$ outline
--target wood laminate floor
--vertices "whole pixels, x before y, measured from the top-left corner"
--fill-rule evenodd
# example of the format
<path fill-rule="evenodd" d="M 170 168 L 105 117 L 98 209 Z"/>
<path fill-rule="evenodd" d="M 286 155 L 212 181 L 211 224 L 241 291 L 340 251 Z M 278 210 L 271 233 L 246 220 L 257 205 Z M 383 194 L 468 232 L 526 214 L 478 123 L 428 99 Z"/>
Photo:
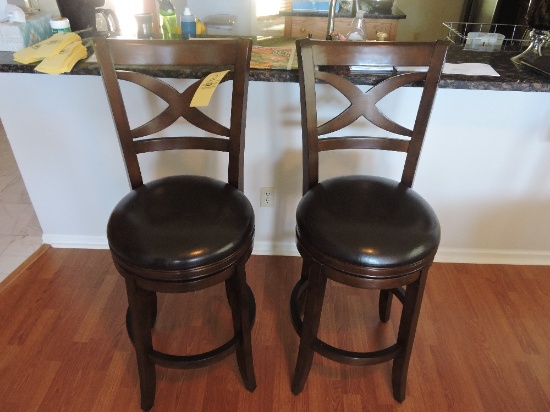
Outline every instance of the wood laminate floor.
<path fill-rule="evenodd" d="M 258 387 L 254 393 L 247 392 L 242 385 L 234 355 L 215 365 L 198 370 L 173 370 L 157 367 L 157 391 L 154 411 L 493 411 L 550 411 L 550 267 L 530 266 L 435 264 L 430 273 L 409 372 L 407 397 L 403 404 L 396 403 L 391 396 L 390 379 L 391 363 L 362 367 L 340 365 L 316 355 L 304 392 L 298 396 L 291 395 L 290 382 L 299 340 L 291 326 L 288 302 L 290 293 L 300 274 L 300 259 L 292 257 L 252 256 L 247 266 L 249 282 L 256 296 L 257 316 L 253 332 L 253 350 Z M 48 249 L 27 268 L 0 284 L 0 411 L 139 411 L 138 379 L 133 350 L 125 332 L 124 316 L 127 303 L 123 280 L 114 269 L 108 250 Z M 182 354 L 211 348 L 230 337 L 230 316 L 223 287 L 219 285 L 208 290 L 186 295 L 159 295 L 159 314 L 154 336 L 157 348 Z M 376 296 L 372 291 L 352 290 L 330 282 L 321 323 L 321 335 L 326 341 L 349 349 L 362 350 L 388 343 L 396 328 L 401 305 L 395 302 L 391 321 L 385 325 L 378 323 Z"/>

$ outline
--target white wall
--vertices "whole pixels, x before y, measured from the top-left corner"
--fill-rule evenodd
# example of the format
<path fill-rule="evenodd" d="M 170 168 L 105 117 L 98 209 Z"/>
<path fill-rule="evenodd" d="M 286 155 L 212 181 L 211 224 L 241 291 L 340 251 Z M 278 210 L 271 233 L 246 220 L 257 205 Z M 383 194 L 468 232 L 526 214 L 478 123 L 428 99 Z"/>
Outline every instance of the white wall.
<path fill-rule="evenodd" d="M 54 17 L 59 16 L 59 10 L 57 5 L 56 0 L 40 0 L 40 9 L 49 13 Z"/>
<path fill-rule="evenodd" d="M 504 92 L 440 89 L 438 94 L 414 187 L 432 204 L 441 220 L 443 235 L 438 260 L 470 262 L 550 262 L 550 161 L 550 95 L 542 93 Z M 259 203 L 259 187 L 274 186 L 278 197 L 275 209 L 257 208 L 258 222 L 257 247 L 283 253 L 290 250 L 294 241 L 294 212 L 301 193 L 301 173 L 300 122 L 297 85 L 292 84 L 253 83 L 254 96 L 248 112 L 249 125 L 246 163 L 248 170 L 246 184 L 248 194 L 255 203 Z M 338 173 L 374 172 L 397 178 L 401 171 L 400 155 L 385 153 L 376 156 L 365 153 L 350 158 L 328 153 L 323 160 L 330 166 L 325 176 Z M 406 120 L 419 89 L 406 89 L 396 100 L 385 103 Z M 269 122 L 265 118 L 265 113 L 269 113 Z"/>
<path fill-rule="evenodd" d="M 395 4 L 408 16 L 405 20 L 400 20 L 397 36 L 397 40 L 406 41 L 427 41 L 445 38 L 448 31 L 443 27 L 443 22 L 455 21 L 459 19 L 464 0 L 447 0 L 443 1 L 425 0 L 395 0 Z M 241 35 L 249 35 L 253 32 L 251 23 L 255 14 L 254 8 L 254 0 L 229 0 L 225 1 L 211 0 L 173 0 L 176 10 L 182 10 L 187 3 L 195 15 L 203 20 L 207 15 L 218 14 L 233 14 L 238 16 L 237 25 L 237 33 Z"/>
<path fill-rule="evenodd" d="M 425 0 L 395 0 L 395 4 L 407 15 L 406 19 L 400 21 L 396 40 L 405 41 L 427 41 L 445 38 L 447 31 L 443 26 L 443 22 L 455 21 L 459 19 L 464 0 L 447 0 L 443 1 Z M 219 14 L 232 14 L 238 16 L 236 26 L 236 33 L 240 35 L 249 35 L 253 33 L 252 22 L 255 14 L 254 5 L 254 0 L 228 0 L 224 1 L 214 0 L 172 0 L 178 14 L 182 12 L 187 4 L 196 17 L 203 19 L 208 15 Z M 40 7 L 56 17 L 59 13 L 55 0 L 40 0 Z M 107 0 L 108 5 L 118 0 Z"/>
<path fill-rule="evenodd" d="M 438 260 L 467 262 L 538 263 L 550 264 L 550 147 L 550 94 L 532 93 L 441 89 L 438 94 L 418 172 L 415 187 L 433 205 L 441 220 L 443 235 Z M 105 225 L 112 207 L 129 188 L 100 78 L 96 76 L 58 76 L 0 73 L 0 115 L 43 231 L 45 243 L 69 247 L 106 247 Z M 254 206 L 257 224 L 255 253 L 295 254 L 294 235 L 294 212 L 301 193 L 301 142 L 298 85 L 289 83 L 250 82 L 245 163 L 245 192 Z M 378 157 L 365 154 L 345 160 L 337 156 L 328 156 L 329 174 L 338 172 L 351 173 L 361 171 L 398 175 L 400 168 L 390 153 Z M 148 160 L 148 174 L 161 175 L 171 168 L 180 167 L 183 158 L 170 154 L 165 157 L 153 157 Z M 200 155 L 193 157 L 191 168 L 222 176 L 225 166 L 218 159 Z M 418 89 L 410 88 L 389 104 L 407 121 Z M 275 208 L 259 208 L 260 187 L 275 187 L 276 197 Z"/>
<path fill-rule="evenodd" d="M 400 21 L 397 34 L 397 40 L 402 41 L 431 41 L 445 38 L 447 34 L 447 30 L 443 25 L 444 22 L 455 22 L 459 20 L 464 0 L 447 0 L 443 1 L 429 0 L 395 0 L 395 4 L 406 14 L 407 18 Z"/>
<path fill-rule="evenodd" d="M 216 0 L 172 0 L 173 3 L 178 13 L 182 13 L 186 4 L 197 18 L 203 19 L 209 15 L 224 14 L 229 14 L 237 16 L 237 20 L 235 26 L 236 34 L 241 35 L 249 35 L 252 33 L 251 24 L 253 11 L 252 4 L 252 0 L 226 0 L 222 1 Z"/>

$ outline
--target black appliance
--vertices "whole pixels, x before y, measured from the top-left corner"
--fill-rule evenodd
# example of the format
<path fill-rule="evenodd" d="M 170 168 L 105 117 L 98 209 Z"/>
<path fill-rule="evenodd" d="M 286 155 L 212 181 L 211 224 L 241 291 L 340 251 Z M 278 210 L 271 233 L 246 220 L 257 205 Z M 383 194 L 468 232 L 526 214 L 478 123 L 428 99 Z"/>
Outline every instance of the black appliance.
<path fill-rule="evenodd" d="M 65 17 L 69 20 L 72 31 L 82 31 L 97 32 L 96 17 L 104 18 L 108 33 L 120 34 L 120 28 L 117 16 L 113 10 L 104 7 L 106 0 L 56 0 L 61 16 Z"/>

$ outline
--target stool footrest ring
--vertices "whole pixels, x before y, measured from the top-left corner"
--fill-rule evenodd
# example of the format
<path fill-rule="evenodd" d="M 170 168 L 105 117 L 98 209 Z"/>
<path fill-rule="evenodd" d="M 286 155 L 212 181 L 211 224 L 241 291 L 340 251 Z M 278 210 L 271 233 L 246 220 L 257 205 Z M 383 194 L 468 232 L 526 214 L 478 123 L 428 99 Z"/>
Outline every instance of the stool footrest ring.
<path fill-rule="evenodd" d="M 349 351 L 334 347 L 319 339 L 315 338 L 313 346 L 314 351 L 320 355 L 337 362 L 352 365 L 372 365 L 385 362 L 395 358 L 402 350 L 402 345 L 396 343 L 386 348 L 374 351 L 362 352 Z M 307 278 L 301 278 L 296 284 L 292 292 L 291 299 L 291 315 L 294 328 L 298 335 L 301 336 L 302 324 L 302 317 L 298 305 L 298 301 L 303 293 L 307 290 L 308 282 Z"/>
<path fill-rule="evenodd" d="M 198 368 L 209 365 L 224 358 L 235 351 L 238 339 L 235 336 L 224 344 L 210 351 L 199 354 L 191 355 L 176 355 L 168 354 L 154 350 L 150 353 L 149 358 L 152 362 L 158 365 L 171 368 L 184 369 L 189 369 Z"/>
<path fill-rule="evenodd" d="M 150 361 L 160 366 L 179 369 L 191 369 L 203 367 L 214 363 L 222 359 L 235 351 L 239 340 L 238 336 L 233 336 L 230 340 L 218 347 L 209 351 L 203 353 L 191 355 L 177 355 L 169 354 L 154 350 L 149 355 Z M 249 302 L 249 313 L 251 328 L 255 322 L 256 310 L 255 298 L 249 285 L 246 285 Z M 126 326 L 128 335 L 132 343 L 134 342 L 131 325 L 131 315 L 128 307 L 126 318 Z"/>

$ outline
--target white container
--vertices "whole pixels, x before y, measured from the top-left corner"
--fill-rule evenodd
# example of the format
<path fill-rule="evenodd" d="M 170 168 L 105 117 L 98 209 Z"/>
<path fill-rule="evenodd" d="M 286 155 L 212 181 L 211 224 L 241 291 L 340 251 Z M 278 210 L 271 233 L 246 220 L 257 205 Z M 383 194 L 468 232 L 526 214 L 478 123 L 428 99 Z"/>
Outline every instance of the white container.
<path fill-rule="evenodd" d="M 226 35 L 230 36 L 235 34 L 235 24 L 237 17 L 233 15 L 225 14 L 221 14 L 217 15 L 212 15 L 205 18 L 203 22 L 206 27 L 206 33 L 209 35 L 219 35 L 223 36 Z"/>
<path fill-rule="evenodd" d="M 349 41 L 362 41 L 366 40 L 364 21 L 362 16 L 363 12 L 358 12 L 353 20 L 351 24 L 350 29 L 346 36 Z"/>
<path fill-rule="evenodd" d="M 196 37 L 196 26 L 195 17 L 187 6 L 185 8 L 183 15 L 181 15 L 180 20 L 182 38 L 185 39 Z"/>
<path fill-rule="evenodd" d="M 63 17 L 57 17 L 59 18 L 54 18 L 50 20 L 50 24 L 52 31 L 53 34 L 67 32 L 71 32 L 70 24 L 68 19 Z"/>
<path fill-rule="evenodd" d="M 500 51 L 502 46 L 503 41 L 505 37 L 503 34 L 497 33 L 471 32 L 468 34 L 464 48 L 464 50 L 483 51 L 493 52 Z"/>

